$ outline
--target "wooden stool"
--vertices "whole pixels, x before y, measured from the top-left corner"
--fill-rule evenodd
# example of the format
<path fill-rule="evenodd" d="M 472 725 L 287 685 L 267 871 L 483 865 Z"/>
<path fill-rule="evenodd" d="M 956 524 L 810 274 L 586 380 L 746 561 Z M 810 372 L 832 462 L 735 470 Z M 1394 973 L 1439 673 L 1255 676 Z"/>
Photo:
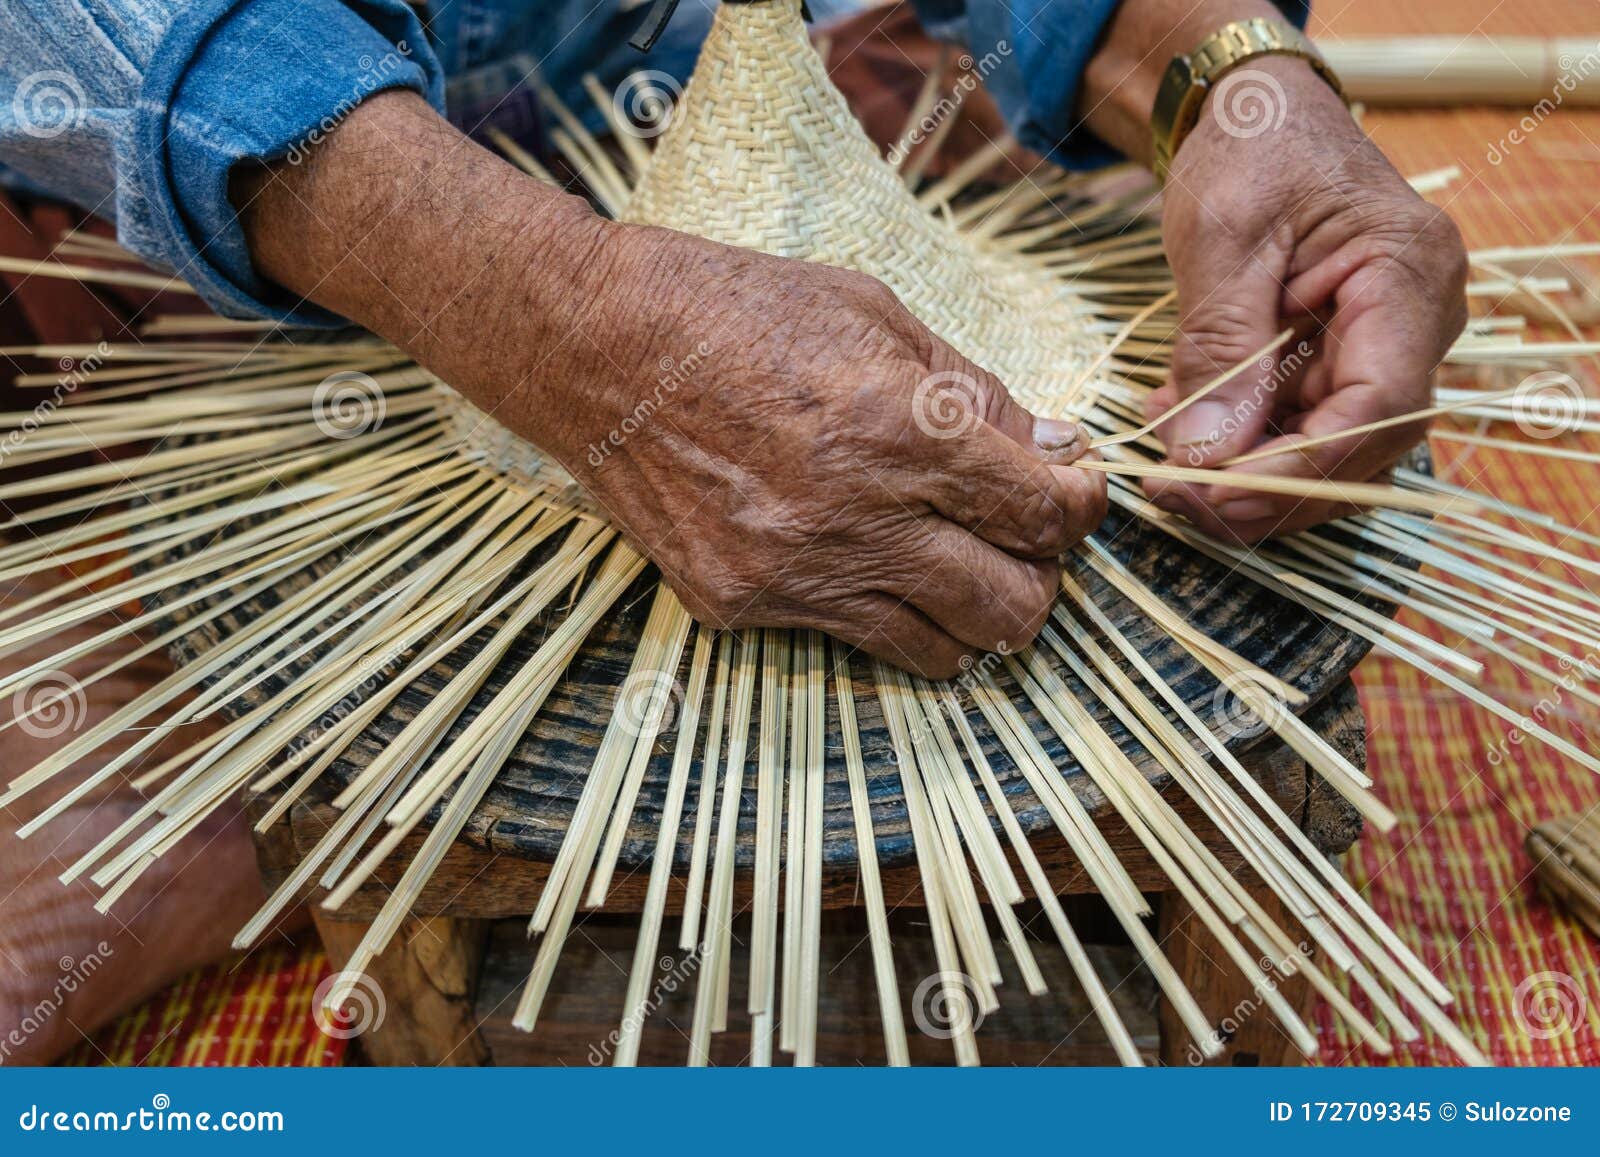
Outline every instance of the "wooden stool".
<path fill-rule="evenodd" d="M 605 911 L 576 923 L 535 1035 L 510 1029 L 510 1013 L 533 956 L 523 932 L 549 868 L 548 862 L 463 841 L 453 847 L 388 951 L 368 970 L 386 998 L 383 1024 L 360 1039 L 369 1058 L 379 1064 L 604 1064 L 625 1003 L 623 996 L 633 945 L 630 914 L 642 903 L 648 871 L 620 872 Z M 1250 979 L 1236 971 L 1119 818 L 1102 802 L 1094 817 L 1136 883 L 1156 900 L 1159 941 L 1227 1044 L 1219 1065 L 1299 1064 L 1300 1055 L 1261 1004 Z M 1037 953 L 1051 993 L 1033 999 L 1013 981 L 978 1038 L 986 1063 L 1112 1063 L 1112 1054 L 1054 942 Z M 882 1043 L 862 924 L 851 911 L 857 896 L 856 872 L 834 869 L 827 876 L 819 1063 L 883 1063 Z M 1249 751 L 1243 762 L 1321 851 L 1336 856 L 1360 834 L 1360 818 L 1291 751 L 1278 747 Z M 1199 1056 L 1163 1000 L 1153 1012 L 1155 990 L 1128 947 L 1101 949 L 1098 962 L 1140 1047 L 1165 1064 L 1198 1063 Z M 894 951 L 904 998 L 916 998 L 919 983 L 938 972 L 926 936 L 915 929 L 919 887 L 914 867 L 888 867 L 884 873 L 885 900 L 896 913 Z M 335 915 L 313 909 L 319 933 L 335 968 L 343 966 L 421 840 L 415 832 L 383 870 Z M 308 796 L 258 840 L 258 855 L 267 883 L 275 887 L 321 836 L 334 814 L 327 804 Z M 640 1061 L 646 1064 L 681 1064 L 687 1053 L 686 1027 L 695 984 L 690 976 L 662 997 L 646 1027 Z M 1357 766 L 1365 765 L 1365 725 L 1353 686 L 1343 678 L 1305 718 Z M 1058 833 L 1046 829 L 1033 836 L 1034 846 L 1059 895 L 1088 897 L 1094 889 Z M 1167 798 L 1231 872 L 1240 870 L 1242 861 L 1186 796 L 1168 786 Z M 727 1033 L 717 1035 L 714 1060 L 735 1064 L 748 1053 L 748 1025 L 734 1000 Z M 949 1042 L 919 1031 L 916 1007 L 906 1017 L 914 1063 L 950 1063 Z M 1311 992 L 1301 978 L 1287 978 L 1281 988 L 1292 1006 L 1306 1010 Z M 670 920 L 662 939 L 663 975 L 681 967 Z M 1073 918 L 1085 940 L 1095 940 L 1094 909 L 1077 900 Z M 1275 917 L 1282 909 L 1266 887 L 1251 888 L 1257 899 Z M 741 873 L 734 910 L 748 902 L 750 877 Z M 681 911 L 683 880 L 675 878 L 668 913 Z M 741 954 L 736 951 L 731 990 L 740 991 Z M 269 797 L 248 801 L 258 816 L 271 801 Z"/>

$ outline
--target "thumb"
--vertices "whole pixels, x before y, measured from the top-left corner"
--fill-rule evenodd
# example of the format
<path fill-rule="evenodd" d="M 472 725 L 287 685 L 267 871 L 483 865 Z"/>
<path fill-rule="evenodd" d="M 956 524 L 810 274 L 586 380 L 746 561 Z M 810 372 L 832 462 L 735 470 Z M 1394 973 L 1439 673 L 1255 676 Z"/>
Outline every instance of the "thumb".
<path fill-rule="evenodd" d="M 1221 462 L 1258 444 L 1277 406 L 1276 391 L 1279 385 L 1275 355 L 1259 353 L 1279 333 L 1278 307 L 1283 289 L 1274 271 L 1251 257 L 1222 282 L 1180 276 L 1180 324 L 1168 383 L 1176 404 L 1198 392 L 1245 359 L 1255 357 L 1259 360 L 1201 399 L 1179 410 L 1157 430 L 1172 460 L 1180 466 L 1205 467 Z"/>
<path fill-rule="evenodd" d="M 1054 464 L 1067 465 L 1088 449 L 1089 438 L 1085 431 L 1073 421 L 1036 415 L 1015 399 L 1001 380 L 995 375 L 971 362 L 934 335 L 928 334 L 934 345 L 931 364 L 938 367 L 953 367 L 924 380 L 947 377 L 958 390 L 971 395 L 968 400 L 975 409 L 975 417 L 1019 445 L 1034 451 Z"/>

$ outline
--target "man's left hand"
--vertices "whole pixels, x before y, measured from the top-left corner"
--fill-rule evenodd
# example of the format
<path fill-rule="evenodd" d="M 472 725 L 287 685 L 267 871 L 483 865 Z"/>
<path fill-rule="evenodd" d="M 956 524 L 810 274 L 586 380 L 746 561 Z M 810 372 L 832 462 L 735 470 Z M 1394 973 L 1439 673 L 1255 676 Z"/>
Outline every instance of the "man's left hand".
<path fill-rule="evenodd" d="M 1296 334 L 1276 352 L 1157 428 L 1175 466 L 1219 467 L 1233 458 L 1415 412 L 1430 405 L 1432 374 L 1465 325 L 1466 256 L 1458 231 L 1444 212 L 1420 199 L 1355 123 L 1334 91 L 1302 59 L 1266 57 L 1244 63 L 1208 96 L 1197 124 L 1174 158 L 1164 198 L 1163 236 L 1177 284 L 1180 325 L 1169 382 L 1150 397 L 1146 413 L 1153 419 L 1293 326 Z M 1214 484 L 1203 486 L 1148 480 L 1146 491 L 1159 506 L 1185 515 L 1212 534 L 1248 543 L 1338 517 L 1354 507 Z M 1243 463 L 1236 470 L 1361 482 L 1383 474 L 1425 434 L 1426 422 L 1411 422 Z"/>

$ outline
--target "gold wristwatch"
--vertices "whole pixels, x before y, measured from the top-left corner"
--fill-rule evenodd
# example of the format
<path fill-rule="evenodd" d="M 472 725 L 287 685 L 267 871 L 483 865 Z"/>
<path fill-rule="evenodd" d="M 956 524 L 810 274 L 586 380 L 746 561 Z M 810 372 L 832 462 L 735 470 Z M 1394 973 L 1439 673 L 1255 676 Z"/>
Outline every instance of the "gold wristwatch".
<path fill-rule="evenodd" d="M 1154 172 L 1164 183 L 1171 160 L 1196 123 L 1207 94 L 1227 73 L 1253 58 L 1265 55 L 1286 55 L 1304 59 L 1342 97 L 1344 92 L 1338 79 L 1309 40 L 1301 32 L 1285 22 L 1264 18 L 1256 18 L 1229 23 L 1205 39 L 1191 54 L 1178 54 L 1168 67 L 1159 86 L 1152 115 L 1154 143 Z M 1272 82 L 1256 95 L 1260 102 L 1255 111 L 1279 123 L 1284 113 L 1281 90 Z M 1253 121 L 1240 134 L 1253 135 L 1261 130 Z"/>

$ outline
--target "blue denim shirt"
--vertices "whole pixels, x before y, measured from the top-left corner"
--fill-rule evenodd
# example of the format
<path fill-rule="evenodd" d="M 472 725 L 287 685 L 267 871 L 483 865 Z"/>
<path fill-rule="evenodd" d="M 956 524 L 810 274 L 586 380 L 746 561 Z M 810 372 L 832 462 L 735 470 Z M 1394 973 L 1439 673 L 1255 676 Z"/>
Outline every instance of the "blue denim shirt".
<path fill-rule="evenodd" d="M 0 5 L 0 174 L 7 184 L 51 193 L 115 221 L 119 242 L 148 262 L 178 272 L 223 314 L 330 326 L 341 319 L 293 299 L 255 273 L 226 189 L 231 168 L 242 161 L 291 158 L 331 131 L 368 95 L 393 88 L 412 89 L 465 125 L 532 118 L 530 76 L 554 90 L 576 111 L 600 123 L 581 78 L 591 71 L 609 92 L 642 67 L 686 79 L 709 25 L 715 0 L 683 0 L 665 35 L 647 58 L 626 45 L 649 7 L 645 0 L 274 0 L 29 0 Z M 1112 152 L 1075 122 L 1072 111 L 1079 78 L 1118 0 L 915 0 L 923 21 L 934 34 L 966 44 L 975 57 L 997 61 L 984 80 L 1021 142 L 1071 168 L 1112 160 Z M 858 0 L 810 0 L 818 20 L 858 7 Z M 1307 0 L 1283 0 L 1286 11 L 1303 23 Z"/>

